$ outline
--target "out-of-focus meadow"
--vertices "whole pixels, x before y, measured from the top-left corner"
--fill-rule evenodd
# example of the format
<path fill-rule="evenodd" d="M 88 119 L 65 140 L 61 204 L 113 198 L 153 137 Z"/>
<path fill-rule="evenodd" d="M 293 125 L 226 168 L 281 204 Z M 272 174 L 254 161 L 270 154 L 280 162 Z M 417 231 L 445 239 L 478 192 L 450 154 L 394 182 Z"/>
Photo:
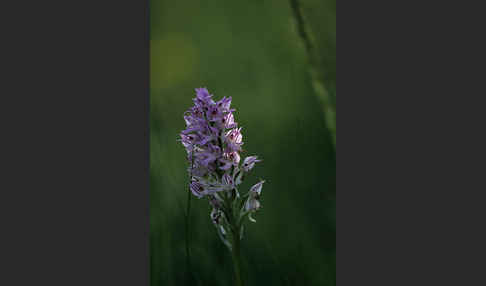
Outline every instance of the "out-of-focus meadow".
<path fill-rule="evenodd" d="M 183 112 L 191 106 L 195 87 L 207 87 L 216 99 L 226 96 L 232 96 L 236 120 L 242 128 L 245 152 L 242 157 L 255 154 L 264 159 L 252 171 L 240 189 L 246 190 L 260 178 L 266 179 L 262 193 L 263 208 L 254 216 L 258 223 L 246 223 L 245 236 L 242 242 L 243 270 L 247 285 L 335 285 L 336 223 L 335 211 L 336 193 L 335 148 L 322 101 L 317 93 L 309 69 L 308 53 L 299 34 L 290 2 L 274 0 L 222 1 L 178 1 L 150 0 L 151 75 L 150 82 L 150 232 L 151 286 L 187 285 L 184 217 L 188 187 L 187 163 L 185 150 L 177 140 L 179 132 L 184 128 Z M 191 240 L 193 285 L 231 285 L 233 272 L 230 253 L 219 239 L 209 216 L 210 208 L 206 200 L 193 197 L 191 213 Z M 322 57 L 318 63 L 327 93 L 335 97 L 335 1 L 301 0 L 302 11 L 312 32 L 315 50 Z"/>

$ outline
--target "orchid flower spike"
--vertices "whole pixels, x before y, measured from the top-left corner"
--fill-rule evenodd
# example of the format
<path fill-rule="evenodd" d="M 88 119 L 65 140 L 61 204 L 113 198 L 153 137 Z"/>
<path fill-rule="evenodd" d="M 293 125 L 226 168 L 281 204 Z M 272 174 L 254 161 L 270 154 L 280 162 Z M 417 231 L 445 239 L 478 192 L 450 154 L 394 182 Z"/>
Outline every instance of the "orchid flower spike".
<path fill-rule="evenodd" d="M 196 95 L 193 101 L 193 105 L 184 113 L 183 117 L 186 127 L 180 134 L 180 141 L 187 152 L 187 159 L 191 165 L 188 170 L 191 177 L 191 182 L 189 188 L 192 194 L 198 198 L 207 198 L 212 209 L 210 217 L 216 228 L 221 239 L 230 249 L 236 238 L 241 240 L 243 229 L 243 223 L 242 219 L 248 215 L 250 221 L 255 222 L 251 215 L 261 208 L 260 199 L 263 181 L 258 182 L 245 194 L 240 196 L 238 187 L 243 181 L 247 173 L 253 169 L 256 163 L 261 162 L 257 156 L 248 156 L 241 163 L 240 156 L 242 150 L 243 140 L 242 129 L 235 120 L 233 112 L 236 110 L 231 108 L 232 97 L 224 97 L 218 101 L 213 100 L 213 95 L 205 88 L 196 88 Z"/>

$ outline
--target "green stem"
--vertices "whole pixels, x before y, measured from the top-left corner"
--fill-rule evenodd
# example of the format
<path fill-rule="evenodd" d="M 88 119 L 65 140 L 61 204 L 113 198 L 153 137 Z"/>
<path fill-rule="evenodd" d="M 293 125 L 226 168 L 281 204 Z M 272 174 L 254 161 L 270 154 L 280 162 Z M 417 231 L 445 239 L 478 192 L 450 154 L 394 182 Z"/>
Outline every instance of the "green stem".
<path fill-rule="evenodd" d="M 191 197 L 191 191 L 189 186 L 187 193 L 187 206 L 185 219 L 186 237 L 186 261 L 187 271 L 190 283 L 192 281 L 191 261 L 190 254 L 190 219 Z M 194 165 L 193 152 L 191 152 L 191 168 L 189 184 L 191 184 L 192 180 L 192 169 Z"/>
<path fill-rule="evenodd" d="M 241 225 L 239 221 L 239 209 L 235 209 L 233 205 L 229 201 L 227 204 L 229 208 L 229 220 L 230 228 L 232 239 L 232 245 L 231 252 L 234 269 L 235 281 L 235 286 L 242 286 L 244 285 L 242 277 L 241 266 L 240 243 L 240 229 Z"/>
<path fill-rule="evenodd" d="M 187 270 L 189 275 L 191 275 L 191 267 L 190 250 L 190 246 L 189 248 L 190 242 L 190 237 L 189 230 L 190 232 L 189 225 L 190 208 L 191 206 L 191 192 L 192 191 L 188 190 L 187 203 L 186 218 L 185 216 L 186 222 L 185 221 L 186 231 L 186 256 Z"/>
<path fill-rule="evenodd" d="M 235 281 L 235 286 L 244 286 L 241 273 L 241 267 L 240 246 L 240 237 L 238 228 L 237 228 L 233 230 L 233 234 L 232 253 L 232 258 L 234 267 Z"/>

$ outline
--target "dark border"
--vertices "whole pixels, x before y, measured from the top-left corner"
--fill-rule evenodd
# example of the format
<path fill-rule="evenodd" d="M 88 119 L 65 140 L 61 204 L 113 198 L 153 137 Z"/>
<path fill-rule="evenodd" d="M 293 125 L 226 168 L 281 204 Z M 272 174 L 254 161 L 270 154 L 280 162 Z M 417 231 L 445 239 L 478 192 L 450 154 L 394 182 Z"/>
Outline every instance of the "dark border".
<path fill-rule="evenodd" d="M 7 33 L 3 33 L 2 69 L 5 76 L 1 86 L 3 122 L 7 125 L 2 131 L 2 169 L 7 170 L 0 181 L 2 218 L 1 239 L 2 265 L 6 265 L 0 276 L 0 285 L 149 285 L 149 24 L 148 1 L 120 1 L 90 0 L 70 2 L 46 0 L 9 3 L 2 7 Z"/>

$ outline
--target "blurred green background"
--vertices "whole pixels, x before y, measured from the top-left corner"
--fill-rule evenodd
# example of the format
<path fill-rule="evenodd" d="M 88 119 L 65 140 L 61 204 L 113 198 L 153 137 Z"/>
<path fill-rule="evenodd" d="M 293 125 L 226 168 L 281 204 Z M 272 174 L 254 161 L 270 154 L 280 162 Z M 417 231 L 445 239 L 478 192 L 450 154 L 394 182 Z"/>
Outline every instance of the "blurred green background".
<path fill-rule="evenodd" d="M 207 201 L 192 197 L 191 225 L 192 273 L 195 280 L 191 282 L 187 279 L 184 217 L 188 187 L 187 163 L 185 150 L 177 140 L 180 130 L 184 129 L 183 112 L 191 106 L 195 87 L 207 87 L 216 99 L 232 95 L 236 120 L 243 129 L 245 156 L 256 154 L 264 160 L 255 167 L 240 189 L 246 190 L 260 178 L 266 179 L 262 194 L 263 207 L 255 216 L 257 223 L 247 223 L 242 243 L 243 269 L 247 285 L 335 285 L 336 224 L 335 209 L 336 167 L 332 125 L 326 103 L 335 108 L 335 1 L 300 1 L 302 14 L 319 60 L 313 62 L 299 32 L 291 2 L 254 0 L 240 1 L 176 1 L 150 0 L 150 34 L 151 64 L 150 94 L 150 239 L 151 285 L 232 285 L 232 265 L 230 253 L 220 241 L 209 217 L 210 209 Z M 332 100 L 322 100 L 315 83 L 322 79 L 319 85 Z M 311 70 L 318 71 L 317 77 Z"/>

